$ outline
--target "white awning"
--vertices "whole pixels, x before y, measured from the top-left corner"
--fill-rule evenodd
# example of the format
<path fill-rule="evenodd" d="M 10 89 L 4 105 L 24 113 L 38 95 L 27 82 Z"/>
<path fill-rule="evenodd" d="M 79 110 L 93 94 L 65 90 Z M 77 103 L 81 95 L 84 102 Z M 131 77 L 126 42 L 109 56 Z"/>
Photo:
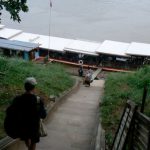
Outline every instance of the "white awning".
<path fill-rule="evenodd" d="M 34 41 L 34 43 L 38 43 L 41 44 L 40 47 L 45 49 L 49 49 L 51 50 L 63 52 L 64 51 L 64 47 L 72 41 L 71 39 L 60 38 L 51 36 L 49 37 L 50 36 L 39 35 L 40 37 Z"/>
<path fill-rule="evenodd" d="M 66 46 L 64 49 L 66 51 L 74 52 L 77 53 L 81 53 L 89 55 L 93 55 L 97 56 L 98 54 L 96 52 L 97 49 L 101 44 L 97 42 L 93 42 L 80 40 L 72 40 L 72 42 L 67 45 Z"/>
<path fill-rule="evenodd" d="M 101 45 L 96 51 L 99 53 L 111 55 L 121 56 L 125 57 L 129 57 L 126 53 L 127 50 L 130 44 L 129 43 L 119 42 L 115 41 L 105 40 Z"/>
<path fill-rule="evenodd" d="M 150 44 L 140 43 L 132 42 L 127 51 L 126 54 L 137 56 L 150 56 Z"/>
<path fill-rule="evenodd" d="M 12 38 L 11 39 L 11 40 L 15 40 L 34 43 L 40 44 L 40 47 L 44 49 L 48 49 L 56 51 L 58 51 L 62 52 L 65 46 L 72 41 L 71 39 L 67 39 L 55 37 L 42 35 L 29 33 L 22 33 Z"/>
<path fill-rule="evenodd" d="M 19 30 L 6 28 L 2 28 L 0 31 L 0 37 L 7 39 L 9 39 L 21 33 L 23 31 Z"/>
<path fill-rule="evenodd" d="M 74 49 L 69 49 L 71 48 L 67 49 L 69 48 L 65 48 L 65 51 L 72 52 L 76 53 L 81 54 L 89 55 L 98 56 L 98 54 L 85 51 L 78 50 Z"/>
<path fill-rule="evenodd" d="M 39 38 L 39 35 L 38 34 L 26 33 L 21 33 L 21 34 L 14 36 L 16 37 L 11 38 L 11 40 L 15 40 L 27 42 L 31 42 L 31 43 L 35 40 Z"/>
<path fill-rule="evenodd" d="M 27 42 L 18 41 L 14 40 L 0 39 L 0 48 L 9 49 L 18 51 L 18 50 L 20 51 L 24 51 L 28 52 L 33 50 L 34 49 L 38 48 L 40 46 L 38 44 Z"/>
<path fill-rule="evenodd" d="M 4 28 L 6 26 L 1 24 L 0 25 L 0 29 Z"/>

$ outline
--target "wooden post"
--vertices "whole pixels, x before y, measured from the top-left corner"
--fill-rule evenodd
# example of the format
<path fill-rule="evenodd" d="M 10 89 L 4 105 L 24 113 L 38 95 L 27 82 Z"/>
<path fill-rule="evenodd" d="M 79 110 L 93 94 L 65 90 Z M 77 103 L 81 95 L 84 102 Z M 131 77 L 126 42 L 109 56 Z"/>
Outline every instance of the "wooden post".
<path fill-rule="evenodd" d="M 141 113 L 145 112 L 144 111 L 144 108 L 147 95 L 147 86 L 144 86 L 143 95 L 141 108 Z"/>

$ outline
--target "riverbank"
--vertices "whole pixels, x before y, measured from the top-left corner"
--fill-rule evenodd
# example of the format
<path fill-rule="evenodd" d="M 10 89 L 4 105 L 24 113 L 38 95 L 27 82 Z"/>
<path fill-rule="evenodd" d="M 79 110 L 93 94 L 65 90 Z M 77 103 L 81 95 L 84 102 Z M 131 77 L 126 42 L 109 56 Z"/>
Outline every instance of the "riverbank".
<path fill-rule="evenodd" d="M 6 135 L 3 128 L 3 121 L 5 117 L 5 110 L 15 96 L 24 92 L 23 83 L 26 77 L 33 76 L 36 78 L 38 83 L 36 89 L 36 94 L 37 94 L 43 97 L 45 102 L 45 105 L 49 104 L 50 100 L 50 97 L 55 96 L 53 97 L 57 97 L 62 93 L 73 86 L 75 81 L 65 70 L 63 66 L 59 64 L 49 64 L 45 65 L 37 64 L 31 62 L 27 62 L 20 59 L 12 59 L 8 58 L 0 57 L 0 72 L 4 75 L 0 75 L 0 81 L 1 79 L 0 86 L 0 138 L 2 138 Z"/>
<path fill-rule="evenodd" d="M 106 131 L 106 142 L 108 146 L 111 146 L 115 133 L 117 130 L 119 122 L 121 118 L 122 113 L 124 109 L 125 104 L 127 100 L 131 100 L 138 104 L 139 108 L 140 108 L 142 104 L 143 90 L 146 85 L 147 89 L 147 96 L 145 104 L 144 114 L 150 117 L 150 77 L 150 66 L 146 66 L 142 68 L 135 72 L 129 73 L 111 73 L 107 74 L 107 77 L 105 82 L 105 86 L 104 95 L 100 109 L 101 113 L 102 121 L 102 125 L 103 127 Z"/>

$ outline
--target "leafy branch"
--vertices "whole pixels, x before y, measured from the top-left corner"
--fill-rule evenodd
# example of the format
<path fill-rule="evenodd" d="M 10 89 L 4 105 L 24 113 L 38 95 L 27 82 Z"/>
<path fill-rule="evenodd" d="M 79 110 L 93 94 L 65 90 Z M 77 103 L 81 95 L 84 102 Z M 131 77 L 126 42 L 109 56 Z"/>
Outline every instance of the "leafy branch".
<path fill-rule="evenodd" d="M 9 12 L 11 16 L 10 18 L 14 20 L 12 21 L 16 21 L 20 22 L 21 20 L 20 16 L 19 15 L 19 14 L 21 11 L 26 12 L 28 12 L 28 7 L 26 3 L 27 3 L 27 0 L 0 0 L 0 11 L 4 9 L 5 7 L 6 11 L 7 11 Z M 0 14 L 1 16 L 1 12 Z"/>

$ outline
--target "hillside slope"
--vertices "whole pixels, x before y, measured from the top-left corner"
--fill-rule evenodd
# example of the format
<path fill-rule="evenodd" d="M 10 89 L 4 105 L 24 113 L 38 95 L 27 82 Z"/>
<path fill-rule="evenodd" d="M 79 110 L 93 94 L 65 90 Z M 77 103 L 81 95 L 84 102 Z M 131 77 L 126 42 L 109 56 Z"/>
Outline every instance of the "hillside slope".
<path fill-rule="evenodd" d="M 5 134 L 3 130 L 3 120 L 5 116 L 5 111 L 6 107 L 10 104 L 14 96 L 24 92 L 24 89 L 23 84 L 26 77 L 32 76 L 36 78 L 38 83 L 37 85 L 36 92 L 38 94 L 45 98 L 45 102 L 47 103 L 48 98 L 51 94 L 52 95 L 58 96 L 59 94 L 73 86 L 74 82 L 74 81 L 71 77 L 65 70 L 65 69 L 62 65 L 58 64 L 51 64 L 45 65 L 37 64 L 30 62 L 24 61 L 20 59 L 12 59 L 8 58 L 0 57 L 0 138 L 4 136 Z"/>

